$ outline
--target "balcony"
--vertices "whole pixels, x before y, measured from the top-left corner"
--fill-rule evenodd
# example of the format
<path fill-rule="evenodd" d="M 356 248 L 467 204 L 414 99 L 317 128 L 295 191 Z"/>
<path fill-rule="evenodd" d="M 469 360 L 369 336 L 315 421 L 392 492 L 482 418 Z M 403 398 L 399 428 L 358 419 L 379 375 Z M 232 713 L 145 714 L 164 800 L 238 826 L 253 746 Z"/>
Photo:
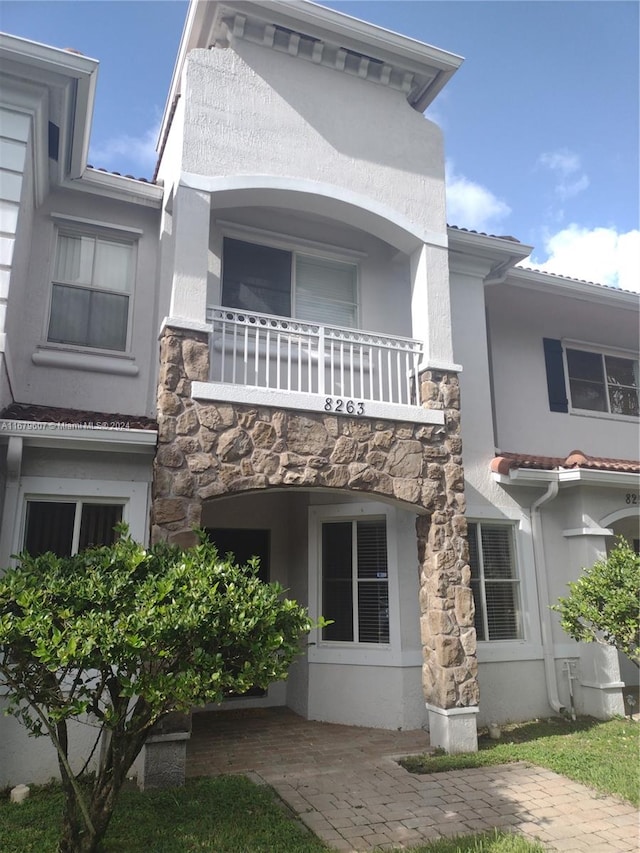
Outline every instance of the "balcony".
<path fill-rule="evenodd" d="M 357 417 L 362 416 L 433 423 L 442 423 L 442 412 L 426 410 L 419 405 L 419 367 L 422 357 L 422 344 L 417 340 L 301 321 L 293 319 L 221 307 L 208 307 L 207 320 L 210 327 L 210 381 L 194 383 L 193 397 L 224 400 L 252 405 L 267 405 Z"/>

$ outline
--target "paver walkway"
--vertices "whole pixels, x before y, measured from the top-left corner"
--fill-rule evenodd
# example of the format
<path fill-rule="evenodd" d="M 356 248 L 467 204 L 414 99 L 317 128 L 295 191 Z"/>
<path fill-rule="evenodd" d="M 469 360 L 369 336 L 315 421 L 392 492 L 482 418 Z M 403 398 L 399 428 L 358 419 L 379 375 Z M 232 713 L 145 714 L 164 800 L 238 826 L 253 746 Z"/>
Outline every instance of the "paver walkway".
<path fill-rule="evenodd" d="M 507 765 L 418 776 L 407 772 L 397 764 L 393 757 L 426 751 L 429 737 L 423 730 L 397 732 L 342 726 L 304 720 L 285 708 L 193 714 L 193 735 L 188 747 L 188 776 L 253 773 L 273 787 L 299 818 L 330 846 L 341 851 L 387 850 L 415 845 L 441 837 L 499 828 L 515 830 L 542 842 L 550 850 L 601 853 L 634 853 L 639 850 L 638 812 L 630 805 L 596 793 L 551 771 L 522 764 Z"/>

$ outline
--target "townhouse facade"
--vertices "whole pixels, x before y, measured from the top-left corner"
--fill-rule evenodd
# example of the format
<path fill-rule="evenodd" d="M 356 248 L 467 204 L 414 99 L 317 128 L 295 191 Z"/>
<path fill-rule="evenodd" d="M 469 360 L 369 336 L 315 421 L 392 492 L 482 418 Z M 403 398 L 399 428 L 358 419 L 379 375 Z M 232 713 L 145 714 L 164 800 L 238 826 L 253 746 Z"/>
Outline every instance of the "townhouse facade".
<path fill-rule="evenodd" d="M 333 622 L 315 633 L 287 679 L 259 695 L 230 699 L 224 707 L 287 706 L 310 719 L 381 728 L 428 728 L 431 742 L 450 751 L 475 750 L 477 726 L 573 710 L 604 718 L 623 711 L 622 688 L 631 672 L 611 649 L 578 645 L 564 635 L 548 606 L 620 535 L 638 541 L 638 304 L 636 294 L 523 269 L 531 248 L 510 237 L 496 237 L 447 226 L 442 132 L 423 114 L 459 66 L 462 58 L 306 2 L 195 2 L 189 8 L 161 130 L 158 167 L 151 182 L 109 173 L 86 165 L 98 63 L 77 54 L 2 35 L 1 145 L 2 197 L 0 432 L 2 521 L 0 555 L 3 566 L 22 548 L 68 553 L 108 537 L 121 519 L 141 541 L 165 539 L 188 547 L 198 526 L 241 561 L 259 555 L 264 578 L 280 581 L 297 600 Z M 9 783 L 20 764 L 29 779 L 54 774 L 41 743 L 27 745 L 14 720 L 1 721 Z"/>

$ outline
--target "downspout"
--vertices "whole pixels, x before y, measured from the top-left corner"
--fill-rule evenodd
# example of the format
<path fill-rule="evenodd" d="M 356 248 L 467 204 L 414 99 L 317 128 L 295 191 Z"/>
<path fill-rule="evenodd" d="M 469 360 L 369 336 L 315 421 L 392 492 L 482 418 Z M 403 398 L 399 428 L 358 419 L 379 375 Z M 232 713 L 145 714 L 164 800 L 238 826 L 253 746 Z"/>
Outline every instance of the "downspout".
<path fill-rule="evenodd" d="M 9 564 L 9 559 L 13 549 L 13 538 L 18 510 L 18 502 L 23 450 L 23 438 L 19 436 L 11 436 L 8 443 L 6 459 L 6 479 L 0 539 L 0 570 Z"/>
<path fill-rule="evenodd" d="M 542 524 L 540 514 L 541 507 L 557 497 L 560 482 L 554 478 L 549 484 L 545 493 L 531 505 L 531 517 L 534 558 L 537 586 L 539 615 L 541 627 L 544 667 L 547 692 L 549 704 L 558 714 L 566 710 L 559 700 L 553 642 L 551 617 L 549 608 L 548 579 L 542 534 Z"/>

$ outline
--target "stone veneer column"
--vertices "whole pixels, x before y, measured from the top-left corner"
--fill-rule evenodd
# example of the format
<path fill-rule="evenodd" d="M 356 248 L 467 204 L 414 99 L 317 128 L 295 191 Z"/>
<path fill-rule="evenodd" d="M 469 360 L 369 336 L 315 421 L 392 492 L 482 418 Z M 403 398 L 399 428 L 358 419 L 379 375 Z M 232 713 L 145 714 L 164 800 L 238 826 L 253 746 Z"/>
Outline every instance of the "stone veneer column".
<path fill-rule="evenodd" d="M 477 750 L 476 718 L 479 693 L 477 679 L 476 635 L 474 624 L 474 603 L 471 591 L 464 490 L 464 477 L 460 431 L 460 394 L 457 374 L 442 370 L 425 370 L 420 379 L 422 404 L 428 408 L 443 409 L 445 413 L 443 455 L 428 466 L 428 475 L 438 486 L 431 501 L 424 506 L 428 514 L 419 516 L 416 523 L 420 569 L 421 636 L 423 651 L 423 687 L 429 718 L 430 741 L 432 746 L 440 747 L 451 753 Z"/>

